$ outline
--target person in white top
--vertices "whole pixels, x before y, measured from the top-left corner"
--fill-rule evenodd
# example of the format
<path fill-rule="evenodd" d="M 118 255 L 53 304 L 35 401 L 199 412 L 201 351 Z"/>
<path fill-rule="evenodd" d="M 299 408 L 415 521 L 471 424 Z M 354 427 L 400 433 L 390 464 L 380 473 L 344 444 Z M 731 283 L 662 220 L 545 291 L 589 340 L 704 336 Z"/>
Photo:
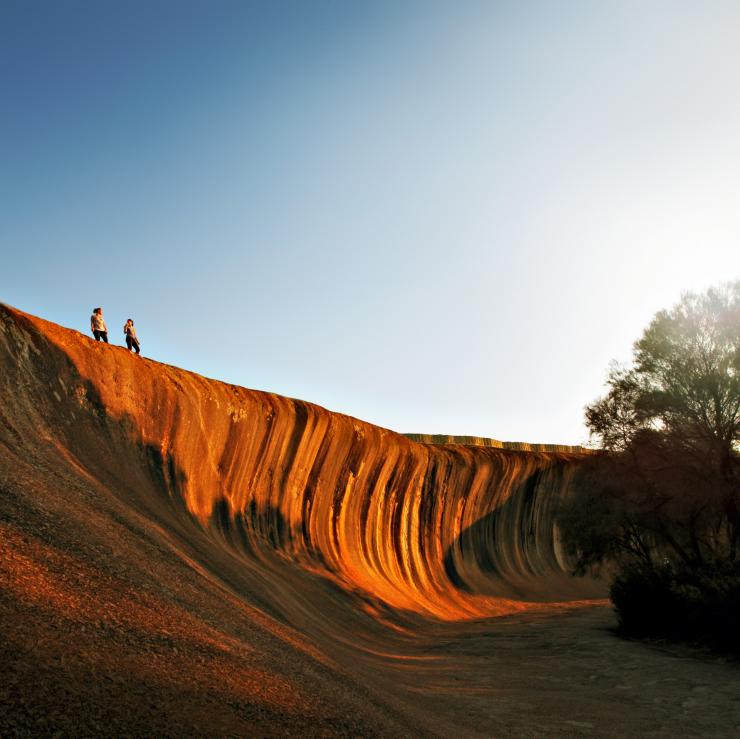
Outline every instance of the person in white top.
<path fill-rule="evenodd" d="M 108 344 L 107 327 L 103 318 L 103 312 L 101 307 L 99 307 L 94 309 L 91 317 L 91 330 L 97 342 L 101 340 Z"/>
<path fill-rule="evenodd" d="M 140 354 L 140 346 L 133 320 L 129 318 L 123 328 L 126 339 L 126 343 L 129 351 L 134 350 L 136 354 Z"/>

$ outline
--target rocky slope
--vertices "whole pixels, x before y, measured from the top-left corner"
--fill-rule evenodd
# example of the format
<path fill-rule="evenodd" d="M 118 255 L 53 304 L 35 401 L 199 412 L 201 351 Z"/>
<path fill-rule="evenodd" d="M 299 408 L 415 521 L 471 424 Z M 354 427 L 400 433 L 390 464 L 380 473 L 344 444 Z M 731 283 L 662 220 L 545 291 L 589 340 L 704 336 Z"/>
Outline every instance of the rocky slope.
<path fill-rule="evenodd" d="M 0 360 L 3 370 L 2 440 L 14 455 L 46 444 L 85 472 L 120 488 L 120 495 L 143 511 L 156 500 L 168 499 L 180 515 L 188 514 L 245 557 L 258 558 L 260 548 L 273 547 L 297 562 L 391 607 L 449 619 L 485 616 L 519 608 L 519 602 L 563 600 L 596 595 L 599 586 L 569 577 L 553 521 L 553 510 L 567 490 L 580 457 L 579 452 L 525 452 L 487 447 L 417 443 L 401 435 L 302 401 L 229 385 L 133 355 L 4 306 L 0 315 Z"/>
<path fill-rule="evenodd" d="M 553 520 L 554 508 L 567 491 L 584 453 L 578 450 L 524 451 L 458 444 L 423 443 L 300 400 L 223 384 L 101 343 L 3 305 L 0 309 L 0 625 L 0 733 L 144 734 L 385 735 L 489 732 L 490 714 L 476 714 L 438 674 L 423 671 L 448 638 L 436 630 L 486 617 L 525 612 L 558 613 L 603 594 L 603 583 L 569 577 Z M 427 674 L 427 690 L 413 687 Z"/>

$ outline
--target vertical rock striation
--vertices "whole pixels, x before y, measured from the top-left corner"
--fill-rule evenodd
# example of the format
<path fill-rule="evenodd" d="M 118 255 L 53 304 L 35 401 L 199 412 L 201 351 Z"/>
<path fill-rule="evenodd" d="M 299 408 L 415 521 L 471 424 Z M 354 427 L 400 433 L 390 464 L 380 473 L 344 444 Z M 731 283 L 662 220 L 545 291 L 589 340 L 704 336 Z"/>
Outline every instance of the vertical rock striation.
<path fill-rule="evenodd" d="M 38 459 L 41 446 L 53 450 L 55 459 L 103 482 L 146 515 L 154 500 L 166 499 L 176 514 L 209 530 L 215 546 L 228 546 L 248 561 L 257 561 L 267 548 L 332 581 L 366 601 L 446 620 L 481 617 L 531 607 L 531 603 L 597 597 L 603 593 L 598 583 L 570 578 L 552 514 L 568 490 L 584 453 L 577 451 L 526 451 L 469 445 L 424 443 L 303 401 L 233 386 L 130 354 L 122 348 L 98 344 L 77 333 L 4 306 L 0 310 L 0 440 L 12 454 Z"/>

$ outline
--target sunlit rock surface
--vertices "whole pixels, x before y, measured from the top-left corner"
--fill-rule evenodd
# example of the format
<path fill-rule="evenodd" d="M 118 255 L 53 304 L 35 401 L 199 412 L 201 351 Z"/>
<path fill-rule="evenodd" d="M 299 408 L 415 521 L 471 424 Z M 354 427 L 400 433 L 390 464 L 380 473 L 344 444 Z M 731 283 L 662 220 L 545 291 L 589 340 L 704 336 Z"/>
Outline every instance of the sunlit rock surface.
<path fill-rule="evenodd" d="M 329 735 L 490 734 L 490 690 L 501 683 L 487 655 L 492 644 L 485 616 L 568 613 L 604 597 L 604 583 L 570 577 L 553 518 L 586 452 L 576 449 L 524 451 L 472 443 L 424 443 L 305 402 L 228 385 L 94 341 L 81 334 L 3 306 L 0 310 L 0 599 L 0 706 L 0 732 L 188 735 Z M 499 704 L 508 726 L 534 725 L 513 705 Z M 562 703 L 555 698 L 538 725 L 543 732 Z M 460 693 L 458 680 L 474 687 Z M 520 676 L 527 691 L 532 678 Z"/>
<path fill-rule="evenodd" d="M 515 610 L 528 602 L 564 600 L 601 594 L 603 587 L 567 576 L 568 564 L 559 545 L 552 514 L 567 490 L 581 455 L 578 451 L 519 451 L 483 446 L 418 443 L 404 436 L 303 401 L 229 385 L 142 358 L 8 308 L 2 309 L 3 433 L 13 439 L 15 450 L 53 444 L 70 463 L 101 479 L 112 480 L 133 505 L 161 498 L 188 513 L 246 559 L 259 558 L 261 548 L 276 548 L 300 566 L 325 574 L 347 589 L 362 592 L 388 606 L 444 619 L 472 618 Z"/>

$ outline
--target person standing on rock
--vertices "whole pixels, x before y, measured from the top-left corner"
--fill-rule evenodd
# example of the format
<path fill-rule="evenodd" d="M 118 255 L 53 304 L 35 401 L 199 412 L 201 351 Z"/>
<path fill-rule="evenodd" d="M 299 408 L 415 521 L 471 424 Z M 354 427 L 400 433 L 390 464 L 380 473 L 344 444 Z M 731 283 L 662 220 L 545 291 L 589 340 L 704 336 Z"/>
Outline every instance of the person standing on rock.
<path fill-rule="evenodd" d="M 129 351 L 134 350 L 136 354 L 140 354 L 140 346 L 133 320 L 129 317 L 123 328 L 126 339 L 126 343 Z"/>
<path fill-rule="evenodd" d="M 99 307 L 94 309 L 91 317 L 91 330 L 97 342 L 101 340 L 108 344 L 107 327 L 103 318 L 103 312 L 101 307 Z"/>

